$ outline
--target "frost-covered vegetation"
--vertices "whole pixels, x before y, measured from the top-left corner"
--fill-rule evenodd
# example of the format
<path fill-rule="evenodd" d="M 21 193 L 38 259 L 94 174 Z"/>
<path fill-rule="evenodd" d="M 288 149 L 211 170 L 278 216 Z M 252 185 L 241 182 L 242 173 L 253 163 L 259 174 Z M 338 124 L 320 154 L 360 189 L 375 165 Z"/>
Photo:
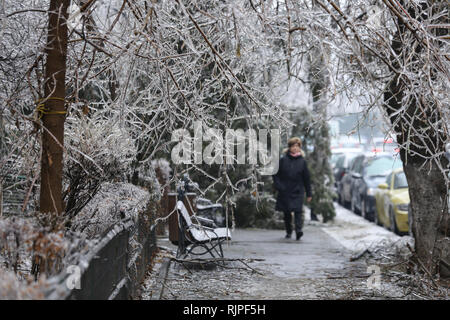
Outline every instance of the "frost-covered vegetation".
<path fill-rule="evenodd" d="M 90 238 L 94 238 L 104 234 L 115 224 L 124 219 L 131 219 L 136 223 L 138 219 L 138 214 L 144 212 L 149 202 L 149 193 L 142 189 L 131 184 L 120 184 L 106 183 L 101 185 L 100 189 L 96 195 L 71 221 L 72 229 L 83 233 Z"/>
<path fill-rule="evenodd" d="M 106 227 L 80 226 L 94 213 L 95 197 L 101 197 L 115 183 L 135 183 L 146 187 L 155 202 L 160 198 L 164 189 L 187 170 L 199 185 L 199 192 L 224 202 L 229 214 L 238 199 L 270 188 L 270 178 L 260 176 L 257 165 L 173 165 L 158 159 L 170 160 L 171 134 L 175 129 L 185 128 L 192 132 L 194 120 L 216 129 L 281 129 L 283 142 L 290 136 L 298 108 L 309 108 L 312 112 L 311 129 L 324 124 L 328 117 L 327 108 L 343 108 L 356 103 L 364 115 L 378 107 L 389 121 L 401 147 L 401 155 L 410 186 L 417 250 L 434 274 L 437 265 L 448 269 L 448 206 L 446 202 L 449 187 L 448 164 L 443 155 L 443 146 L 449 139 L 450 110 L 449 105 L 448 6 L 445 1 L 375 1 L 369 6 L 362 0 L 332 1 L 307 0 L 301 1 L 210 1 L 42 0 L 4 1 L 0 4 L 0 187 L 2 195 L 21 193 L 21 202 L 13 212 L 2 211 L 3 219 L 12 214 L 20 219 L 38 219 L 43 236 L 67 232 L 74 228 L 102 232 Z M 62 20 L 67 27 L 66 42 L 54 46 L 49 32 L 64 30 L 51 25 Z M 60 80 L 61 70 L 46 77 L 53 64 L 59 63 L 48 58 L 51 53 L 61 54 L 65 78 Z M 314 157 L 325 158 L 327 141 L 325 129 L 325 139 L 315 143 Z M 36 212 L 44 210 L 43 201 L 58 214 L 39 218 Z M 61 171 L 43 179 L 40 173 L 61 166 Z M 64 139 L 58 140 L 53 133 L 54 126 L 62 129 Z M 141 200 L 143 195 L 130 187 L 130 196 Z M 50 5 L 60 8 L 67 4 L 67 11 L 48 11 Z M 325 163 L 316 171 L 328 176 L 328 169 Z M 66 14 L 68 20 L 48 19 Z M 165 182 L 157 180 L 157 166 Z M 57 88 L 65 97 L 54 97 Z M 63 161 L 58 162 L 57 152 L 63 153 Z M 427 201 L 419 201 L 422 194 L 428 194 Z M 303 92 L 300 100 L 293 92 Z M 55 149 L 56 153 L 49 152 L 48 145 Z M 8 269 L 15 264 L 9 260 Z M 54 125 L 43 124 L 54 120 Z"/>

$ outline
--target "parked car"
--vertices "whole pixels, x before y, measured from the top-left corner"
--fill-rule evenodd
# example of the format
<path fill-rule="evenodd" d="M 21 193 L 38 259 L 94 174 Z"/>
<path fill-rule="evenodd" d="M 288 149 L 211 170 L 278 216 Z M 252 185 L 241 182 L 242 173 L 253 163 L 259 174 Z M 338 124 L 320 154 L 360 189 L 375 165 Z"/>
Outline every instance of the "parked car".
<path fill-rule="evenodd" d="M 375 222 L 379 225 L 383 225 L 393 232 L 400 234 L 405 234 L 409 232 L 409 225 L 408 214 L 410 198 L 409 199 L 408 185 L 407 180 L 402 168 L 394 170 L 386 177 L 385 182 L 378 185 L 375 197 L 376 201 L 376 207 Z"/>
<path fill-rule="evenodd" d="M 380 153 L 374 154 L 369 152 L 356 156 L 352 161 L 348 171 L 342 177 L 339 190 L 341 199 L 343 205 L 360 215 L 362 206 L 361 203 L 364 202 L 364 214 L 369 218 L 374 205 L 373 196 L 373 190 L 386 176 L 391 170 L 401 166 L 400 160 L 396 160 L 388 153 Z M 391 160 L 390 162 L 384 162 L 384 165 L 372 167 L 368 173 L 366 169 L 374 161 L 378 159 Z M 372 181 L 376 179 L 379 181 Z"/>
<path fill-rule="evenodd" d="M 361 215 L 366 219 L 370 221 L 374 221 L 375 205 L 375 190 L 379 184 L 385 181 L 387 175 L 393 170 L 402 167 L 401 160 L 388 154 L 379 154 L 375 156 L 367 156 L 363 155 L 358 157 L 357 164 L 352 172 L 352 181 L 350 186 L 351 190 L 351 210 L 356 213 Z"/>
<path fill-rule="evenodd" d="M 348 164 L 348 168 L 343 172 L 339 182 L 337 185 L 338 199 L 339 203 L 343 205 L 344 207 L 349 208 L 350 208 L 351 194 L 351 186 L 352 180 L 351 173 L 354 168 L 356 162 L 357 156 L 349 160 Z"/>
<path fill-rule="evenodd" d="M 332 150 L 332 157 L 331 162 L 334 178 L 334 183 L 333 192 L 337 195 L 337 199 L 338 203 L 342 203 L 339 190 L 340 190 L 340 184 L 342 178 L 349 169 L 350 163 L 351 165 L 351 160 L 362 153 L 362 149 L 356 148 L 341 148 Z"/>
<path fill-rule="evenodd" d="M 363 153 L 363 149 L 361 148 L 333 148 L 335 149 L 331 149 L 331 156 L 330 163 L 333 169 L 334 167 L 335 169 L 338 160 L 343 156 L 344 156 L 347 154 L 359 154 Z"/>

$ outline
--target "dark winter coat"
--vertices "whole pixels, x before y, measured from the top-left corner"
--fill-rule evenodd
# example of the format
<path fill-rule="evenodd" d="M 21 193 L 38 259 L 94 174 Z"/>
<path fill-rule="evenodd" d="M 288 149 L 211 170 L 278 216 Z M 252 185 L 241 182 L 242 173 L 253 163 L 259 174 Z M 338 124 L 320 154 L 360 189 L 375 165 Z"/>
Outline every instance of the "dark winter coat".
<path fill-rule="evenodd" d="M 276 210 L 281 211 L 300 211 L 302 208 L 305 190 L 307 197 L 312 197 L 310 179 L 310 175 L 306 161 L 303 156 L 294 157 L 288 152 L 280 158 L 278 172 L 273 177 L 275 189 L 278 191 L 276 206 Z"/>

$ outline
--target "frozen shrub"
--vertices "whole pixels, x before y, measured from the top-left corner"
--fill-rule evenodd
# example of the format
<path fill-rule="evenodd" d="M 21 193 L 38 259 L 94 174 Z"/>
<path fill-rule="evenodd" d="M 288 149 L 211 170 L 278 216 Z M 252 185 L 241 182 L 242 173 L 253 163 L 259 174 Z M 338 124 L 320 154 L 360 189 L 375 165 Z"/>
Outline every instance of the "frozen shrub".
<path fill-rule="evenodd" d="M 126 218 L 131 218 L 136 221 L 140 212 L 144 212 L 149 201 L 149 194 L 144 190 L 131 184 L 123 183 L 118 184 L 110 183 L 104 183 L 97 194 L 93 198 L 72 220 L 72 230 L 83 233 L 89 238 L 100 236 L 106 232 L 110 227 Z"/>
<path fill-rule="evenodd" d="M 170 166 L 170 163 L 165 159 L 157 159 L 151 161 L 151 165 L 154 169 L 155 171 L 161 179 L 160 183 L 162 182 L 167 183 L 170 179 L 171 174 L 172 170 Z"/>
<path fill-rule="evenodd" d="M 155 159 L 140 166 L 134 171 L 132 179 L 131 179 L 133 184 L 140 186 L 146 189 L 150 194 L 153 200 L 160 201 L 164 193 L 164 189 L 168 184 L 170 180 L 172 170 L 169 162 L 165 159 Z"/>
<path fill-rule="evenodd" d="M 113 181 L 125 181 L 135 150 L 134 143 L 128 134 L 125 129 L 119 127 L 117 121 L 106 119 L 100 115 L 94 115 L 89 119 L 83 115 L 79 117 L 72 117 L 67 120 L 65 143 L 68 147 L 68 154 L 66 157 L 66 161 L 64 173 L 67 181 L 67 185 L 64 196 L 66 201 L 66 213 L 71 217 L 75 216 L 92 198 L 98 191 L 102 182 Z"/>
<path fill-rule="evenodd" d="M 17 277 L 13 272 L 0 268 L 0 300 L 41 300 L 45 299 L 44 293 L 48 285 L 47 281 L 45 277 L 43 277 L 36 282 L 31 279 L 22 280 L 17 278 Z"/>
<path fill-rule="evenodd" d="M 280 228 L 279 222 L 277 224 L 278 217 L 275 210 L 275 203 L 270 195 L 263 194 L 257 202 L 256 198 L 249 193 L 239 195 L 236 201 L 236 206 L 234 214 L 236 223 L 236 227 L 245 228 L 253 227 L 262 228 L 272 228 L 276 229 Z"/>
<path fill-rule="evenodd" d="M 16 273 L 27 264 L 27 259 L 29 260 L 32 243 L 33 239 L 36 235 L 34 226 L 29 222 L 23 219 L 4 219 L 6 218 L 0 220 L 0 262 L 3 267 L 12 270 Z"/>
<path fill-rule="evenodd" d="M 81 253 L 86 245 L 81 237 L 70 235 L 61 230 L 53 230 L 47 226 L 43 227 L 41 219 L 21 218 L 0 219 L 0 266 L 15 273 L 18 279 L 26 279 L 32 274 L 36 280 L 40 275 L 51 276 L 60 272 L 68 262 L 74 260 L 73 256 Z"/>

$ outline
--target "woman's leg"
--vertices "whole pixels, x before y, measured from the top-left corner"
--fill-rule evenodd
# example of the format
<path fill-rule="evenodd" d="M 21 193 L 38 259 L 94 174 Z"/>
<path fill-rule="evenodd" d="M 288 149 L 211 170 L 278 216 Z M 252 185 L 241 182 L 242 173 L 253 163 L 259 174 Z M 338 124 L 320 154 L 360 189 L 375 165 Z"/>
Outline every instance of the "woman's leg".
<path fill-rule="evenodd" d="M 295 230 L 298 235 L 301 231 L 302 233 L 303 223 L 303 218 L 302 211 L 300 210 L 294 212 L 295 222 Z"/>
<path fill-rule="evenodd" d="M 292 233 L 292 229 L 291 220 L 292 220 L 291 216 L 291 212 L 289 211 L 284 211 L 284 219 L 286 232 L 289 237 Z"/>

